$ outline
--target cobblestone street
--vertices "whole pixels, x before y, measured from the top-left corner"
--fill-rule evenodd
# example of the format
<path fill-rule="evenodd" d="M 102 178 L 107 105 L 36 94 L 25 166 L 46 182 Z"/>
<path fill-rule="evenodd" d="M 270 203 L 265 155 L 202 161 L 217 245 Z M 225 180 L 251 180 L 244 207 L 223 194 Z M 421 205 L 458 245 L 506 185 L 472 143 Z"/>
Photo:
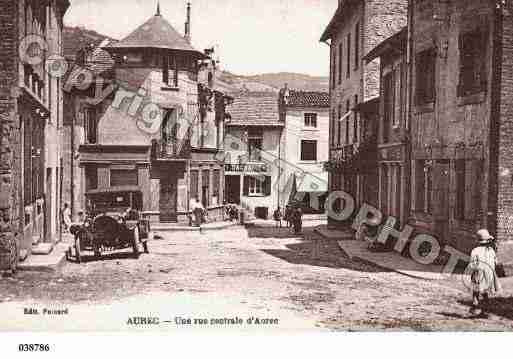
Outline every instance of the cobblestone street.
<path fill-rule="evenodd" d="M 295 237 L 286 228 L 254 227 L 246 228 L 234 228 L 204 233 L 166 233 L 162 239 L 150 242 L 150 253 L 135 260 L 128 253 L 109 256 L 100 261 L 91 260 L 81 264 L 69 262 L 58 273 L 19 272 L 14 278 L 0 278 L 0 310 L 5 313 L 2 330 L 30 328 L 34 330 L 43 330 L 51 328 L 56 330 L 121 329 L 153 330 L 214 329 L 212 325 L 176 324 L 175 317 L 186 318 L 246 318 L 251 317 L 279 319 L 279 325 L 261 325 L 257 327 L 220 325 L 224 329 L 271 329 L 384 330 L 510 330 L 513 326 L 513 300 L 507 291 L 492 302 L 492 314 L 486 319 L 467 319 L 470 297 L 462 283 L 425 281 L 408 277 L 394 272 L 387 272 L 367 264 L 349 260 L 334 241 L 323 241 L 319 259 L 312 259 L 312 239 L 317 238 L 312 227 L 306 229 L 304 237 Z M 24 314 L 25 308 L 69 309 L 69 315 L 62 317 Z M 158 328 L 146 326 L 129 327 L 128 319 L 135 316 L 158 317 L 160 322 Z"/>

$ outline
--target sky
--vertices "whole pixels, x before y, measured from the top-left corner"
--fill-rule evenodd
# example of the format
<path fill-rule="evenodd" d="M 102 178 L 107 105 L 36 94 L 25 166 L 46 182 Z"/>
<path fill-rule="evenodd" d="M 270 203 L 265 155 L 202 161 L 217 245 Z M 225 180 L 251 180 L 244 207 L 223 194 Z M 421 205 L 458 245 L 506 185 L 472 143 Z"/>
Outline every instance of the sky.
<path fill-rule="evenodd" d="M 336 10 L 338 0 L 190 0 L 192 7 L 192 43 L 199 51 L 217 44 L 222 68 L 241 75 L 248 75 L 273 72 L 295 72 L 318 76 L 327 76 L 329 72 L 329 47 L 318 40 Z M 71 6 L 64 19 L 66 26 L 82 26 L 117 39 L 122 39 L 156 13 L 156 0 L 71 0 Z M 161 13 L 179 32 L 183 34 L 187 0 L 160 0 Z"/>

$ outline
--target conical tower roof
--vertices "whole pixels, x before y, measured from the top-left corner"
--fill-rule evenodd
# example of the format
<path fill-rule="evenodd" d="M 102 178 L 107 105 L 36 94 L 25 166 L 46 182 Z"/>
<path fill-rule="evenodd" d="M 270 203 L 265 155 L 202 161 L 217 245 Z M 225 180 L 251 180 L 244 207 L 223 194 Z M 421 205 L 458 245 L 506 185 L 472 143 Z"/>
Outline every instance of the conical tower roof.
<path fill-rule="evenodd" d="M 159 8 L 156 14 L 121 41 L 108 46 L 106 49 L 128 49 L 147 48 L 164 49 L 189 52 L 195 54 L 199 57 L 203 58 L 207 57 L 203 53 L 193 48 L 191 44 L 181 35 L 176 31 L 173 27 L 160 13 Z"/>

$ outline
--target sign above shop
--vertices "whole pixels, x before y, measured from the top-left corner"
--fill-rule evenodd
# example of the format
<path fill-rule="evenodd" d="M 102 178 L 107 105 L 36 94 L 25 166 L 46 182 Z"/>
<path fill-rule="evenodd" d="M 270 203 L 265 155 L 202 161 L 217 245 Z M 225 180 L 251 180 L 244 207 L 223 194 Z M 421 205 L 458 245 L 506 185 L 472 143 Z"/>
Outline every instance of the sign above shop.
<path fill-rule="evenodd" d="M 228 172 L 255 172 L 260 173 L 267 172 L 269 167 L 265 164 L 225 164 L 225 171 Z"/>

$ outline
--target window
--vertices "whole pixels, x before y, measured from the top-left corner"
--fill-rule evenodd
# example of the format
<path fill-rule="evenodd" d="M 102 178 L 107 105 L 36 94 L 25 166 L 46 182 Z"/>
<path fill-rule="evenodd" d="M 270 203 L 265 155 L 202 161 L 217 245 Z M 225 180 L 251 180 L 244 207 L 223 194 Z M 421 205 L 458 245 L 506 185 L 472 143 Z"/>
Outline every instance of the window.
<path fill-rule="evenodd" d="M 354 59 L 355 63 L 354 68 L 356 70 L 358 70 L 359 66 L 360 58 L 359 60 L 360 54 L 359 54 L 360 34 L 360 23 L 358 22 L 355 27 L 355 40 L 354 49 L 355 47 Z"/>
<path fill-rule="evenodd" d="M 382 138 L 384 143 L 388 142 L 390 138 L 390 130 L 391 124 L 394 120 L 394 116 L 395 90 L 395 75 L 393 70 L 384 76 L 384 85 L 383 83 L 384 91 L 384 95 L 383 93 L 384 101 L 383 126 L 383 134 Z"/>
<path fill-rule="evenodd" d="M 455 218 L 460 220 L 465 218 L 465 203 L 466 181 L 465 179 L 466 175 L 465 159 L 455 160 L 456 185 L 456 199 L 455 214 Z"/>
<path fill-rule="evenodd" d="M 312 127 L 316 128 L 317 126 L 317 114 L 315 113 L 305 113 L 304 116 L 305 127 Z"/>
<path fill-rule="evenodd" d="M 431 103 L 435 101 L 435 86 L 436 64 L 436 53 L 434 49 L 430 49 L 420 52 L 416 57 L 416 78 L 415 101 L 417 105 Z"/>
<path fill-rule="evenodd" d="M 130 170 L 110 169 L 110 187 L 125 186 L 138 186 L 138 170 Z"/>
<path fill-rule="evenodd" d="M 98 187 L 98 169 L 96 165 L 86 165 L 85 169 L 86 192 L 87 191 L 99 188 Z"/>
<path fill-rule="evenodd" d="M 87 144 L 96 144 L 98 139 L 97 137 L 98 133 L 98 122 L 97 109 L 93 107 L 85 107 L 84 110 L 84 122 L 85 136 L 85 140 Z"/>
<path fill-rule="evenodd" d="M 178 87 L 178 66 L 177 59 L 174 57 L 169 56 L 165 55 L 162 60 L 163 64 L 163 77 L 162 82 L 167 85 L 171 86 Z M 173 75 L 171 79 L 170 75 L 170 70 L 173 71 Z"/>
<path fill-rule="evenodd" d="M 349 144 L 349 135 L 350 121 L 350 117 L 352 116 L 347 116 L 345 122 L 345 144 Z M 346 102 L 346 114 L 350 112 L 350 102 L 348 99 Z"/>
<path fill-rule="evenodd" d="M 415 178 L 415 190 L 416 194 L 415 207 L 416 211 L 427 213 L 432 213 L 433 208 L 432 197 L 431 195 L 433 187 L 432 176 L 433 176 L 432 161 L 418 160 L 416 161 Z"/>
<path fill-rule="evenodd" d="M 340 85 L 342 82 L 343 64 L 343 44 L 341 41 L 339 44 L 339 49 L 338 68 L 338 84 Z"/>
<path fill-rule="evenodd" d="M 244 185 L 243 194 L 246 196 L 271 196 L 271 176 L 256 176 L 250 175 L 244 177 Z"/>
<path fill-rule="evenodd" d="M 349 78 L 350 78 L 351 70 L 351 34 L 350 32 L 347 36 L 347 70 L 346 77 Z"/>
<path fill-rule="evenodd" d="M 313 140 L 302 140 L 301 143 L 301 161 L 317 161 L 317 141 Z"/>
<path fill-rule="evenodd" d="M 250 162 L 261 162 L 261 154 L 263 139 L 263 132 L 260 130 L 250 130 L 248 133 L 248 153 Z"/>
<path fill-rule="evenodd" d="M 355 111 L 353 121 L 354 128 L 353 129 L 353 142 L 356 143 L 358 142 L 359 138 L 358 133 L 359 135 L 358 116 L 358 112 Z M 354 95 L 354 102 L 355 108 L 358 104 L 358 100 L 359 101 L 358 95 Z"/>
<path fill-rule="evenodd" d="M 479 29 L 474 31 L 460 35 L 459 41 L 460 61 L 460 72 L 458 90 L 458 96 L 465 96 L 474 94 L 485 91 L 487 83 L 486 62 L 486 52 L 488 40 L 488 32 Z"/>

